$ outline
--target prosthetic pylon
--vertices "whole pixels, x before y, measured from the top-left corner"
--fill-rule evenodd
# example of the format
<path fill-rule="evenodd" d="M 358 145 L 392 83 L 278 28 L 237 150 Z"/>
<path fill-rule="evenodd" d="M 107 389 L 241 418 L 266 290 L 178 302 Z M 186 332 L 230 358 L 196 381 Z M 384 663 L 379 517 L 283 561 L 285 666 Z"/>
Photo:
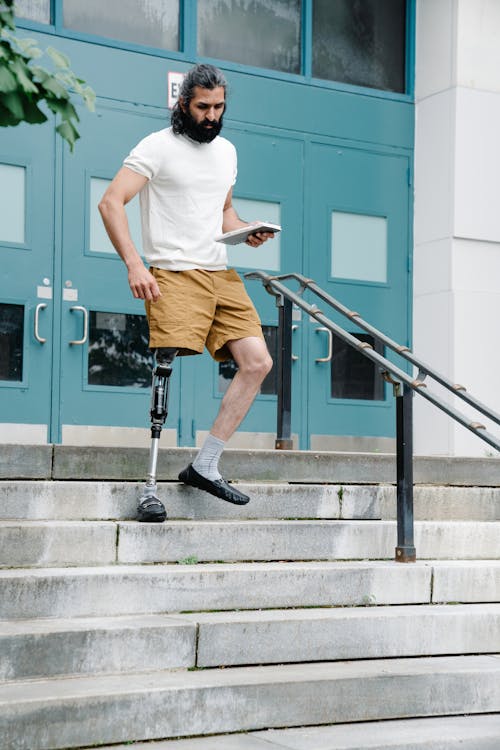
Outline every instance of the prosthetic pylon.
<path fill-rule="evenodd" d="M 168 407 L 169 380 L 172 373 L 172 363 L 177 353 L 177 349 L 156 349 L 156 364 L 153 371 L 150 414 L 151 420 L 151 443 L 147 479 L 138 505 L 138 520 L 145 522 L 163 522 L 166 518 L 166 509 L 157 496 L 157 489 L 156 478 L 159 443 L 162 427 L 167 417 Z"/>

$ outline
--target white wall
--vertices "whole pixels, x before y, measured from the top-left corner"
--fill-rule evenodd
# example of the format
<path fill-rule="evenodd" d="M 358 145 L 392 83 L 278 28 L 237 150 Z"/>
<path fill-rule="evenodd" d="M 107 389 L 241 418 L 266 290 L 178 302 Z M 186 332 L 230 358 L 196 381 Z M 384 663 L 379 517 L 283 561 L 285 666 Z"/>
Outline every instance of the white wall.
<path fill-rule="evenodd" d="M 414 349 L 418 355 L 496 410 L 500 412 L 500 353 L 498 325 L 500 302 L 500 201 L 498 186 L 500 166 L 500 0 L 417 0 L 415 192 Z M 421 454 L 484 455 L 495 451 L 468 431 L 416 397 L 415 402 L 415 450 Z M 476 419 L 498 434 L 500 430 L 476 415 Z M 471 411 L 455 398 L 454 405 L 467 413 Z"/>

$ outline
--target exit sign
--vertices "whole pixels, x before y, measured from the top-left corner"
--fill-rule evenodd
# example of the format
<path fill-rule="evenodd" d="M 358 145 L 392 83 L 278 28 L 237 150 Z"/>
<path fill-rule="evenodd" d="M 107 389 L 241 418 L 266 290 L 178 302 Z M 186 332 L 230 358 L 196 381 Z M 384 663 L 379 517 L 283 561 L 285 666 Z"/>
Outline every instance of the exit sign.
<path fill-rule="evenodd" d="M 184 73 L 168 71 L 168 108 L 172 109 L 176 103 L 178 99 L 181 86 L 185 75 Z"/>

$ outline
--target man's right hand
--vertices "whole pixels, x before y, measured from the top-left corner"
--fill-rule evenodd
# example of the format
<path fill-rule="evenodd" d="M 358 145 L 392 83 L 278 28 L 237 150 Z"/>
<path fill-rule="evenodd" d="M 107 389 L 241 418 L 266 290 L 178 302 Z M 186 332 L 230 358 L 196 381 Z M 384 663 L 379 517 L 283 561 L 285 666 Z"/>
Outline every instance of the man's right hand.
<path fill-rule="evenodd" d="M 157 301 L 161 295 L 159 287 L 154 277 L 146 268 L 142 263 L 141 266 L 135 266 L 128 271 L 128 277 L 129 283 L 133 296 L 137 299 L 141 299 L 153 301 Z"/>

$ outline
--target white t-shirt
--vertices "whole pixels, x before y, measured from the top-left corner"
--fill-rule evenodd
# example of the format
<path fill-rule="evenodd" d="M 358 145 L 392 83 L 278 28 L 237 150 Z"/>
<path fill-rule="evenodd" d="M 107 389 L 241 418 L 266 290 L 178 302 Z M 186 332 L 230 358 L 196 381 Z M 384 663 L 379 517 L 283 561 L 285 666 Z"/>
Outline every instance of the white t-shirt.
<path fill-rule="evenodd" d="M 236 181 L 237 159 L 235 147 L 226 139 L 218 136 L 210 143 L 197 143 L 185 135 L 175 135 L 170 127 L 153 133 L 145 138 L 135 147 L 124 161 L 124 166 L 148 178 L 148 182 L 140 192 L 143 251 L 147 264 L 167 270 L 185 270 L 199 268 L 210 270 L 225 270 L 227 263 L 226 246 L 214 239 L 222 230 L 223 208 L 227 194 Z"/>

